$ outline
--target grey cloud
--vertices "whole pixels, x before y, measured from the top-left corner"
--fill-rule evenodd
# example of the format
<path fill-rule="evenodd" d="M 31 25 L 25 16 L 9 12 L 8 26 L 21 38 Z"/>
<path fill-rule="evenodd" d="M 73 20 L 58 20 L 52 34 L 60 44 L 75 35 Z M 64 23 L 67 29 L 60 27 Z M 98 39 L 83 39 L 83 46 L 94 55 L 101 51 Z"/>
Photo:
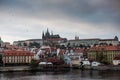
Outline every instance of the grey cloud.
<path fill-rule="evenodd" d="M 0 0 L 0 13 L 4 14 L 4 13 L 9 16 L 22 17 L 21 19 L 24 23 L 24 18 L 25 20 L 30 19 L 37 19 L 38 21 L 45 20 L 47 24 L 47 22 L 53 22 L 53 26 L 54 25 L 58 28 L 62 24 L 63 27 L 67 27 L 64 29 L 67 29 L 73 27 L 77 29 L 78 27 L 80 28 L 84 26 L 79 26 L 73 25 L 73 26 L 66 24 L 62 23 L 65 21 L 69 23 L 75 23 L 80 24 L 83 22 L 90 24 L 93 24 L 97 26 L 90 26 L 89 28 L 93 29 L 95 28 L 99 29 L 99 27 L 106 27 L 106 25 L 104 26 L 100 26 L 102 23 L 102 25 L 107 24 L 114 25 L 111 27 L 114 27 L 114 33 L 120 29 L 119 24 L 120 26 L 120 11 L 119 9 L 120 5 L 120 0 Z M 108 26 L 107 27 L 104 31 L 105 33 L 105 31 L 110 33 L 110 31 L 108 31 L 110 27 Z M 17 19 L 13 18 L 15 17 L 9 17 L 14 19 L 11 20 L 19 20 L 19 18 Z M 55 25 L 55 22 L 59 24 Z M 35 32 L 34 28 L 32 32 Z M 34 24 L 32 27 L 37 25 Z M 59 23 L 60 21 L 64 21 L 60 23 Z M 6 15 L 5 18 L 7 19 Z M 45 24 L 48 26 L 50 25 Z M 26 35 L 21 34 L 24 36 Z M 37 33 L 39 31 L 38 29 Z M 15 27 L 17 28 L 16 25 Z M 30 31 L 32 30 L 31 28 Z M 2 20 L 1 18 L 0 20 Z M 5 22 L 7 22 L 6 20 Z M 9 21 L 11 22 L 13 21 Z M 28 24 L 27 22 L 26 24 Z M 13 29 L 15 29 L 14 27 Z M 20 31 L 22 31 L 21 29 Z M 71 34 L 70 32 L 69 34 Z M 36 35 L 35 33 L 34 35 Z M 19 36 L 19 33 L 18 34 Z"/>
<path fill-rule="evenodd" d="M 90 0 L 92 1 L 86 0 L 11 0 L 4 0 L 6 1 L 1 0 L 3 1 L 3 5 L 13 9 L 13 12 L 16 12 L 18 14 L 23 15 L 21 16 L 31 17 L 47 19 L 57 19 L 61 18 L 74 19 L 74 20 L 79 22 L 79 20 L 88 21 L 86 22 L 95 23 L 93 24 L 98 23 L 96 24 L 106 22 L 111 23 L 111 22 L 119 24 L 120 18 L 120 13 L 117 13 L 120 11 L 115 10 L 118 8 L 119 0 L 102 0 L 98 2 L 96 1 L 98 0 Z M 117 3 L 117 7 L 116 5 Z"/>

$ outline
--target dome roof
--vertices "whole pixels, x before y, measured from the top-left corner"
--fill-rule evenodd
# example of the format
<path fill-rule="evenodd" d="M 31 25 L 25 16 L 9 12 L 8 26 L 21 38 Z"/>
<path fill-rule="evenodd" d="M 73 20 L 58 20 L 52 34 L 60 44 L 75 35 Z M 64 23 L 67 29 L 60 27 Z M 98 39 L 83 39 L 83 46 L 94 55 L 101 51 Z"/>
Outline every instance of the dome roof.
<path fill-rule="evenodd" d="M 2 39 L 1 41 L 1 36 L 0 38 L 0 43 L 3 43 Z"/>

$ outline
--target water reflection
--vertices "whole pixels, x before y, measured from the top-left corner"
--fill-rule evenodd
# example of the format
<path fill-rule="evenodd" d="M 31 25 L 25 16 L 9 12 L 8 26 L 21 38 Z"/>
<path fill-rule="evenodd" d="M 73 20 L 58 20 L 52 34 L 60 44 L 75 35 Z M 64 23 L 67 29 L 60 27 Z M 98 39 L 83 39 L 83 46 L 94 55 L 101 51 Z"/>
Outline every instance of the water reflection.
<path fill-rule="evenodd" d="M 120 80 L 120 71 L 104 71 L 90 70 L 86 70 L 82 71 L 78 70 L 72 70 L 69 72 L 12 72 L 0 73 L 0 80 Z"/>

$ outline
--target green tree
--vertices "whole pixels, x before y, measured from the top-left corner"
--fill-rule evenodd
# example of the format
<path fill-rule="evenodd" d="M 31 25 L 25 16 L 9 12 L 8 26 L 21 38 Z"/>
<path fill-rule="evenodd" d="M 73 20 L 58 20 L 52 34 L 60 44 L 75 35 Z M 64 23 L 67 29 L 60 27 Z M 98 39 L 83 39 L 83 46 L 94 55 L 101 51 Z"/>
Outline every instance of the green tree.
<path fill-rule="evenodd" d="M 22 44 L 25 46 L 27 46 L 27 43 Z"/>
<path fill-rule="evenodd" d="M 96 60 L 102 63 L 103 57 L 103 53 L 101 52 L 97 52 L 96 55 Z"/>
<path fill-rule="evenodd" d="M 2 54 L 0 54 L 0 60 L 2 60 Z"/>
<path fill-rule="evenodd" d="M 98 52 L 97 50 L 96 55 L 96 60 L 100 62 L 101 63 L 105 64 L 109 64 L 109 62 L 107 60 L 107 55 L 105 54 L 105 50 L 103 48 L 102 50 Z"/>
<path fill-rule="evenodd" d="M 0 55 L 0 66 L 4 65 L 3 64 L 3 62 L 2 57 L 3 57 L 1 53 Z"/>
<path fill-rule="evenodd" d="M 30 65 L 32 68 L 39 66 L 38 65 L 37 61 L 33 59 L 32 58 Z"/>

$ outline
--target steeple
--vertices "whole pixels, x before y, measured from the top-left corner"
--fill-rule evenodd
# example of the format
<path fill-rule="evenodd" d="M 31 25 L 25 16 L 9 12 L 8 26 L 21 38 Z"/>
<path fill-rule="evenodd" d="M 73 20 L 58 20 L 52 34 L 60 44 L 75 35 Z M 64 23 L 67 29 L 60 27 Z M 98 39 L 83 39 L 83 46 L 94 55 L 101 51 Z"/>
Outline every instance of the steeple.
<path fill-rule="evenodd" d="M 50 36 L 50 34 L 48 29 L 47 27 L 47 31 L 45 35 L 48 39 Z"/>
<path fill-rule="evenodd" d="M 114 40 L 118 41 L 119 40 L 117 36 L 116 37 L 115 35 Z"/>
<path fill-rule="evenodd" d="M 48 27 L 47 29 L 47 33 L 49 33 Z"/>
<path fill-rule="evenodd" d="M 79 40 L 79 36 L 76 36 L 75 34 L 75 40 Z"/>
<path fill-rule="evenodd" d="M 44 31 L 43 31 L 42 35 L 42 39 L 44 39 L 45 38 Z"/>

